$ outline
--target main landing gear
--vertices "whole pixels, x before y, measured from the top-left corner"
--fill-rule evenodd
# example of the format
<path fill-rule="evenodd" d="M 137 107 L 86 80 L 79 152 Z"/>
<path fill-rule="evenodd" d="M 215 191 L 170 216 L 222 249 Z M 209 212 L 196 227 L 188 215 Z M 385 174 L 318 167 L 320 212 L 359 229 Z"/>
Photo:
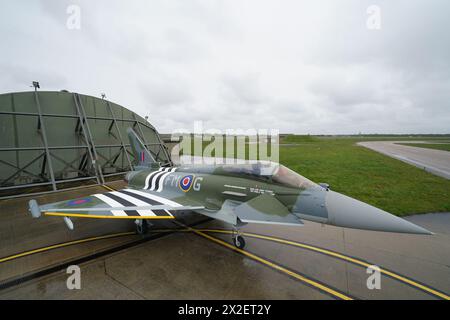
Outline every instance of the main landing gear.
<path fill-rule="evenodd" d="M 246 244 L 245 240 L 241 234 L 240 230 L 234 226 L 232 234 L 232 239 L 234 244 L 237 248 L 242 249 L 244 248 Z"/>
<path fill-rule="evenodd" d="M 148 231 L 148 224 L 146 220 L 144 219 L 137 219 L 135 220 L 136 228 L 137 233 L 142 235 L 147 233 Z"/>

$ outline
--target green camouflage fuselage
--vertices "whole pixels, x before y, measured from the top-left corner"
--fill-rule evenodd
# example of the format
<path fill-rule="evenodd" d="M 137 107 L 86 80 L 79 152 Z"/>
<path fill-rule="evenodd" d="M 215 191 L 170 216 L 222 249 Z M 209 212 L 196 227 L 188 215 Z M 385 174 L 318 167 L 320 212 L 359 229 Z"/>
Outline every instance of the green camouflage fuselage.
<path fill-rule="evenodd" d="M 203 204 L 207 210 L 219 210 L 227 199 L 228 200 L 239 202 L 247 202 L 263 194 L 273 196 L 286 207 L 289 212 L 306 219 L 319 222 L 328 222 L 328 216 L 325 206 L 325 195 L 326 191 L 320 187 L 311 189 L 286 187 L 270 180 L 272 179 L 246 174 L 240 174 L 223 172 L 218 168 L 210 170 L 210 173 L 200 172 L 198 171 L 206 171 L 195 167 L 180 168 L 166 176 L 160 189 L 169 199 L 185 205 Z M 146 178 L 156 170 L 148 170 L 136 172 L 129 178 L 129 187 L 136 189 L 146 189 L 146 183 Z M 192 176 L 192 186 L 187 190 L 183 190 L 180 185 L 181 181 L 187 176 Z M 147 189 L 151 190 L 150 184 Z"/>

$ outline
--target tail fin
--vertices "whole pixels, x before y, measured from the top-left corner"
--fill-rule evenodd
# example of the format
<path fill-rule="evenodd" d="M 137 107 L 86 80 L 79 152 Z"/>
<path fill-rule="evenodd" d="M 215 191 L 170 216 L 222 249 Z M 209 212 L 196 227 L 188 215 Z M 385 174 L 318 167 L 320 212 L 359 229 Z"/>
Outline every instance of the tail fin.
<path fill-rule="evenodd" d="M 156 162 L 154 158 L 145 146 L 139 137 L 132 128 L 128 128 L 127 131 L 130 142 L 131 148 L 136 159 L 138 163 L 134 170 L 140 170 L 145 169 L 150 167 L 153 168 L 158 168 L 161 166 Z"/>

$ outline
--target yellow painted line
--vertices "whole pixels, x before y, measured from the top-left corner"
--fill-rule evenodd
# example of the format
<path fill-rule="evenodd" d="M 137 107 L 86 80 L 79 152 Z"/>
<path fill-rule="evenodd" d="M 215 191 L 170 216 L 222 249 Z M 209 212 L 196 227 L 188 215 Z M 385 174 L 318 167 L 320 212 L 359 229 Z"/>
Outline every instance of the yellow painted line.
<path fill-rule="evenodd" d="M 258 234 L 251 233 L 247 233 L 243 232 L 242 235 L 254 238 L 262 239 L 298 247 L 321 253 L 330 256 L 356 264 L 367 268 L 368 267 L 373 265 L 361 260 L 325 249 L 319 248 L 314 246 L 275 237 Z M 450 296 L 446 294 L 433 289 L 427 286 L 410 279 L 404 277 L 391 271 L 383 269 L 384 268 L 380 267 L 380 272 L 397 280 L 412 286 L 427 293 L 430 293 L 441 298 L 446 300 L 450 300 Z M 229 230 L 215 229 L 197 229 L 195 230 L 206 232 L 217 233 L 230 234 L 233 232 Z M 192 231 L 187 229 L 183 230 L 176 230 L 181 231 Z M 157 232 L 164 231 L 161 230 Z"/>
<path fill-rule="evenodd" d="M 193 232 L 203 237 L 237 252 L 261 263 L 274 269 L 284 273 L 311 286 L 316 288 L 329 294 L 340 299 L 347 300 L 352 300 L 354 299 L 344 294 L 306 277 L 294 272 L 274 263 L 260 257 L 254 254 L 238 248 L 228 243 L 217 238 L 211 236 L 203 232 L 193 228 L 189 228 Z"/>
<path fill-rule="evenodd" d="M 110 191 L 116 191 L 116 190 L 108 186 L 103 184 L 102 187 L 103 187 Z"/>
<path fill-rule="evenodd" d="M 269 236 L 250 233 L 242 233 L 242 234 L 250 237 L 268 240 L 276 242 L 281 243 L 292 245 L 297 247 L 304 248 L 309 250 L 318 252 L 343 260 L 348 261 L 361 266 L 367 267 L 371 266 L 371 264 L 339 253 L 309 245 L 305 244 L 274 237 Z M 450 296 L 444 293 L 435 290 L 429 287 L 390 271 L 384 269 L 380 267 L 380 272 L 384 274 L 421 290 L 432 294 L 446 300 L 450 300 Z M 212 229 L 200 229 L 202 231 L 207 232 L 224 233 L 229 234 L 232 232 L 228 230 Z M 238 249 L 231 245 L 227 244 L 233 248 Z M 113 191 L 116 191 L 108 187 L 103 185 Z"/>
<path fill-rule="evenodd" d="M 367 268 L 372 265 L 364 261 L 359 260 L 339 253 L 309 245 L 288 240 L 282 239 L 275 237 L 251 233 L 242 233 L 242 235 L 261 239 L 268 240 L 280 243 L 292 245 L 297 247 L 304 248 L 309 250 L 319 252 L 343 260 L 348 261 L 353 263 Z M 450 296 L 443 293 L 435 290 L 417 282 L 390 271 L 384 269 L 380 267 L 380 272 L 404 283 L 406 283 L 423 291 L 430 293 L 446 300 L 450 300 Z M 213 229 L 200 229 L 205 232 L 222 233 L 230 234 L 232 232 L 227 230 Z"/>
<path fill-rule="evenodd" d="M 119 233 L 102 236 L 94 237 L 71 241 L 54 245 L 49 246 L 36 249 L 5 257 L 0 259 L 0 263 L 9 261 L 34 254 L 43 252 L 59 248 L 66 247 L 71 245 L 84 243 L 93 241 L 106 239 L 125 236 L 130 235 L 134 235 L 136 232 L 122 232 L 124 233 Z"/>
<path fill-rule="evenodd" d="M 87 218 L 102 219 L 131 219 L 135 220 L 142 219 L 176 219 L 172 216 L 116 216 L 110 215 L 80 214 L 67 213 L 59 212 L 45 212 L 44 215 L 49 216 L 73 217 Z"/>

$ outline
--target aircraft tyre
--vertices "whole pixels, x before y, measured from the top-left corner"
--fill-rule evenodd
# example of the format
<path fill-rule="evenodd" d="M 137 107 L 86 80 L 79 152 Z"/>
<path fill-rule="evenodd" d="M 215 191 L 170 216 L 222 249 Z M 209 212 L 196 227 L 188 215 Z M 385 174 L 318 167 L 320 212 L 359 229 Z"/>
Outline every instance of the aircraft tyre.
<path fill-rule="evenodd" d="M 246 243 L 245 244 L 245 240 L 242 236 L 238 235 L 239 236 L 233 237 L 233 242 L 236 247 L 240 249 L 243 249 L 244 248 Z"/>
<path fill-rule="evenodd" d="M 138 234 L 146 234 L 148 231 L 148 225 L 145 220 L 140 220 L 139 223 L 136 223 L 136 230 Z"/>

